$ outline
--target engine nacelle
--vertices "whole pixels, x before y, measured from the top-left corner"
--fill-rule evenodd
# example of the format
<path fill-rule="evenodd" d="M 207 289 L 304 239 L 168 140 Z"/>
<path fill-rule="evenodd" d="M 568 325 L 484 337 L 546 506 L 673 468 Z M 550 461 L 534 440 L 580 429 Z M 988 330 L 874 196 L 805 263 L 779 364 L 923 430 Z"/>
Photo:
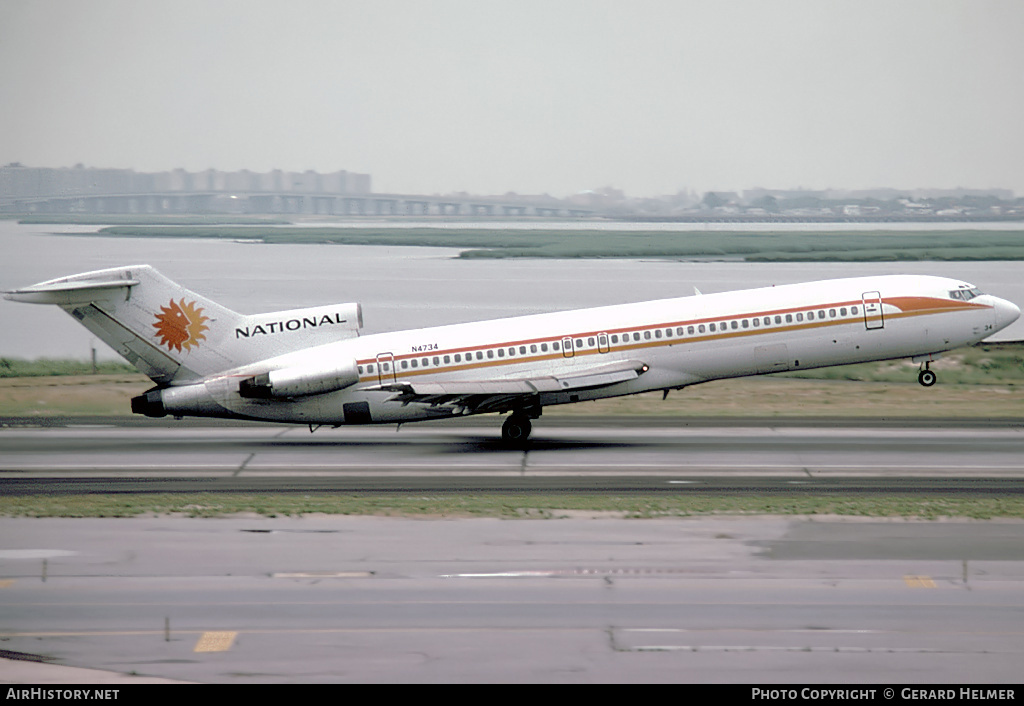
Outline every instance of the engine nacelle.
<path fill-rule="evenodd" d="M 203 383 L 189 385 L 150 390 L 142 395 L 132 398 L 131 403 L 132 412 L 150 417 L 163 417 L 168 415 L 183 416 L 221 416 L 225 410 L 215 402 Z"/>
<path fill-rule="evenodd" d="M 320 366 L 302 366 L 279 369 L 244 379 L 239 384 L 239 395 L 245 398 L 262 399 L 315 395 L 335 391 L 356 383 L 359 379 L 356 359 L 349 359 L 332 365 Z"/>

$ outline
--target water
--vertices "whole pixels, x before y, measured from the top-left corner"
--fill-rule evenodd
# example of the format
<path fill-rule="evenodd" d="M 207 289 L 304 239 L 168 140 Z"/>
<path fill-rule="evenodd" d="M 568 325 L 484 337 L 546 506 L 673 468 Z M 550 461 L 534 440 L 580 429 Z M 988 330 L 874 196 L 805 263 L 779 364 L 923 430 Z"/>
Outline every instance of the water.
<path fill-rule="evenodd" d="M 9 290 L 60 276 L 121 265 L 149 264 L 187 287 L 243 314 L 353 301 L 362 302 L 366 333 L 653 299 L 692 295 L 695 287 L 705 293 L 821 279 L 873 274 L 934 274 L 964 279 L 995 295 L 1024 305 L 1024 262 L 800 263 L 684 262 L 649 260 L 458 260 L 454 249 L 325 245 L 268 245 L 215 240 L 109 238 L 97 236 L 68 237 L 59 233 L 95 233 L 98 226 L 23 225 L 0 220 L 0 289 Z M 101 360 L 118 357 L 59 309 L 0 300 L 0 356 L 25 358 L 52 357 L 88 360 L 94 345 Z M 1024 320 L 999 333 L 996 340 L 1024 340 Z"/>

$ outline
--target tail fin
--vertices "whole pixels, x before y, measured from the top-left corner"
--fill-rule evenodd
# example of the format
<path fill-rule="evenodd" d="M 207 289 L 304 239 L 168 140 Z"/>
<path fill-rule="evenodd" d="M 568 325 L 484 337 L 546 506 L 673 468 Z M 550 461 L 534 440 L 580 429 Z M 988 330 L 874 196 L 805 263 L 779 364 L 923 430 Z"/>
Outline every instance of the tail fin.
<path fill-rule="evenodd" d="M 239 314 L 176 284 L 147 265 L 135 265 L 90 272 L 51 280 L 8 293 L 7 298 L 17 301 L 58 305 L 160 386 L 190 383 L 211 375 L 310 345 L 315 345 L 350 336 L 361 324 L 359 305 L 343 305 L 251 316 Z M 293 336 L 266 336 L 267 331 Z"/>

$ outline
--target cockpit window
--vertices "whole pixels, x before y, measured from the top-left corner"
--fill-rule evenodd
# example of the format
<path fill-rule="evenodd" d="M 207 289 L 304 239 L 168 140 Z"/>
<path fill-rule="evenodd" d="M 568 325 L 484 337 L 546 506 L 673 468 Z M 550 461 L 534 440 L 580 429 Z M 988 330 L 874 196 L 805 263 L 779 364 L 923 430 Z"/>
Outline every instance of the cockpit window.
<path fill-rule="evenodd" d="M 982 295 L 982 293 L 979 289 L 963 287 L 959 289 L 950 291 L 949 294 L 950 298 L 964 301 L 968 301 L 978 296 Z"/>

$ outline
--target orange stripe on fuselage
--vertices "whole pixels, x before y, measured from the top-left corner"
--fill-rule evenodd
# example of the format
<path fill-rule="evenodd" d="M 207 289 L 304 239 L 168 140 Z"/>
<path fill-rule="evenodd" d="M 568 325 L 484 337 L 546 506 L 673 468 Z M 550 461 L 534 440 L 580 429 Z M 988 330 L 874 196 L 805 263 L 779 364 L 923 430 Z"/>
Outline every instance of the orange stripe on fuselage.
<path fill-rule="evenodd" d="M 863 306 L 862 300 L 848 300 L 843 302 L 772 310 L 760 312 L 650 324 L 634 327 L 607 329 L 557 336 L 430 351 L 428 355 L 413 353 L 392 356 L 394 361 L 431 358 L 477 351 L 558 342 L 566 338 L 577 339 L 597 336 L 601 334 L 622 335 L 714 323 L 723 325 L 727 322 L 784 315 Z M 624 342 L 609 345 L 612 351 L 627 351 L 752 336 L 805 330 L 858 323 L 865 319 L 862 311 L 856 315 L 841 318 L 729 330 L 722 332 L 677 336 L 666 338 Z M 501 358 L 446 364 L 416 369 L 409 368 L 393 371 L 400 377 L 446 373 L 508 365 L 514 365 L 604 354 L 596 349 L 575 350 L 573 356 L 566 356 L 560 351 L 540 355 L 533 353 Z M 992 308 L 987 305 L 933 297 L 907 296 L 883 299 L 881 304 L 893 306 L 901 311 L 881 314 L 883 319 L 912 317 L 977 309 Z M 359 382 L 377 382 L 378 374 L 362 376 Z M 379 363 L 375 358 L 356 361 L 361 365 Z"/>
<path fill-rule="evenodd" d="M 987 305 L 962 301 L 929 297 L 894 297 L 882 300 L 884 304 L 889 304 L 900 309 L 904 315 L 912 314 L 925 314 L 967 310 L 992 308 Z"/>

